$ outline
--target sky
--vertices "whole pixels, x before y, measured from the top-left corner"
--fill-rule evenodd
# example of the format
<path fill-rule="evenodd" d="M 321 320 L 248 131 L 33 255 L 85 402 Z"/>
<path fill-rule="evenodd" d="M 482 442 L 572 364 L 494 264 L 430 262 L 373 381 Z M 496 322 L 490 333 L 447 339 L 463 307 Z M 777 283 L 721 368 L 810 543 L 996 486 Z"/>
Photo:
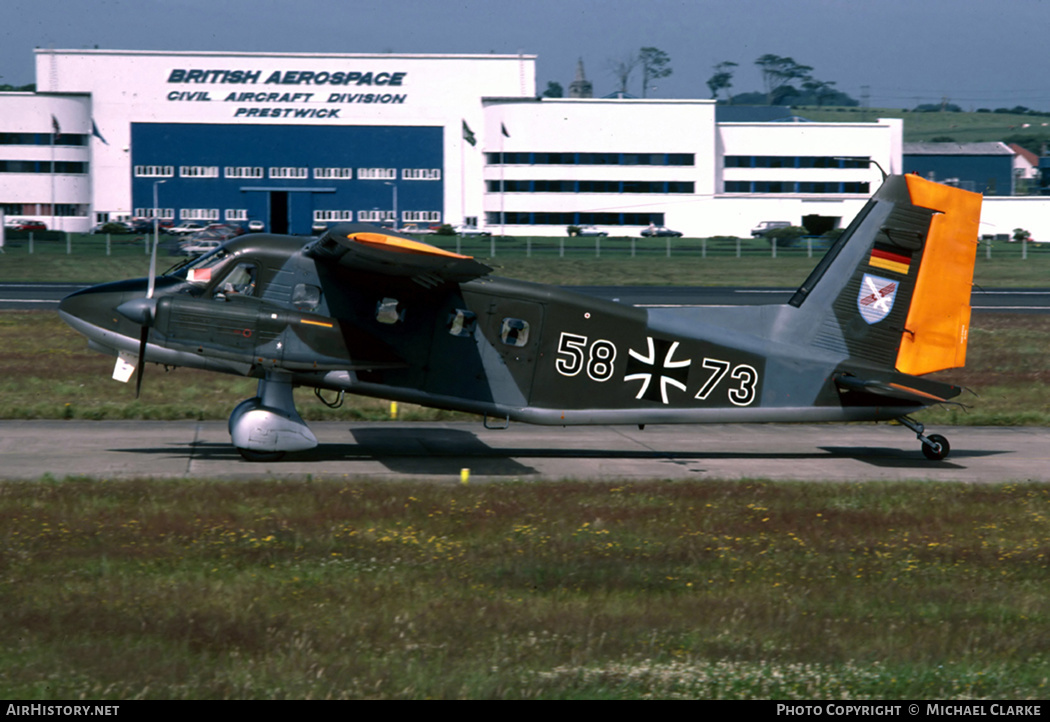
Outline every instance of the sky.
<path fill-rule="evenodd" d="M 613 66 L 642 47 L 656 47 L 669 54 L 672 75 L 658 81 L 648 96 L 667 98 L 710 98 L 706 82 L 718 62 L 736 62 L 732 92 L 762 91 L 763 83 L 754 61 L 764 54 L 784 55 L 813 68 L 812 75 L 872 107 L 905 108 L 947 100 L 966 110 L 1021 106 L 1050 112 L 1050 78 L 1046 36 L 1050 28 L 1050 0 L 652 0 L 5 0 L 0 31 L 0 84 L 22 85 L 35 82 L 33 48 L 348 53 L 521 53 L 537 56 L 537 93 L 554 80 L 567 89 L 581 58 L 597 97 L 616 90 Z M 640 78 L 636 72 L 627 90 L 640 96 Z"/>

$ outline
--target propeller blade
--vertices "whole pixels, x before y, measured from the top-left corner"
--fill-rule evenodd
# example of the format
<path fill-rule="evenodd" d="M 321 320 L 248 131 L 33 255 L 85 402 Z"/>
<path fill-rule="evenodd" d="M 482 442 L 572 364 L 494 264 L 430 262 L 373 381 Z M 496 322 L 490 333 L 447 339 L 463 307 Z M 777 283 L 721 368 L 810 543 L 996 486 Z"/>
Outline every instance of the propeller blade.
<path fill-rule="evenodd" d="M 141 327 L 140 341 L 136 369 L 136 398 L 139 398 L 141 388 L 144 369 L 144 360 L 149 332 L 149 327 L 144 325 Z"/>
<path fill-rule="evenodd" d="M 154 294 L 156 274 L 157 248 L 158 244 L 158 239 L 155 231 L 153 239 L 149 270 L 148 285 L 146 298 L 151 300 Z"/>

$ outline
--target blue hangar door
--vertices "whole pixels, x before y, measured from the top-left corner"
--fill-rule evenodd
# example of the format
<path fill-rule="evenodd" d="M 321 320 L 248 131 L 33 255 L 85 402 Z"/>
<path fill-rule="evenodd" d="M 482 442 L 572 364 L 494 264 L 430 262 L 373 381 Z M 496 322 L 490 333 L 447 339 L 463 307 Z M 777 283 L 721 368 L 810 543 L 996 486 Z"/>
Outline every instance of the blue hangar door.
<path fill-rule="evenodd" d="M 443 127 L 266 125 L 157 123 L 132 123 L 132 207 L 147 210 L 153 206 L 153 188 L 158 179 L 165 183 L 157 188 L 160 209 L 173 209 L 175 221 L 237 222 L 262 221 L 269 232 L 309 235 L 313 226 L 345 221 L 372 222 L 391 219 L 396 213 L 398 226 L 407 221 L 443 221 L 444 191 Z"/>

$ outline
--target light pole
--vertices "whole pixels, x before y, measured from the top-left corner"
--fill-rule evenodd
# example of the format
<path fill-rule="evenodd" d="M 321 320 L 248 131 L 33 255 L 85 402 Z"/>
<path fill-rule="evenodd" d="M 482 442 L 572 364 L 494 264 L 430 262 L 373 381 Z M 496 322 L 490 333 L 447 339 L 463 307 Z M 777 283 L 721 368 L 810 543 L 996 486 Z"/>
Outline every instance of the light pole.
<path fill-rule="evenodd" d="M 399 226 L 398 219 L 398 192 L 396 183 L 390 182 L 384 182 L 384 184 L 392 187 L 393 191 L 393 205 L 394 225 L 393 230 L 397 230 Z"/>
<path fill-rule="evenodd" d="M 165 183 L 165 180 L 158 180 L 153 182 L 153 210 L 154 242 L 150 262 L 149 281 L 147 297 L 152 298 L 155 283 L 157 250 L 159 242 L 159 222 L 158 185 Z"/>

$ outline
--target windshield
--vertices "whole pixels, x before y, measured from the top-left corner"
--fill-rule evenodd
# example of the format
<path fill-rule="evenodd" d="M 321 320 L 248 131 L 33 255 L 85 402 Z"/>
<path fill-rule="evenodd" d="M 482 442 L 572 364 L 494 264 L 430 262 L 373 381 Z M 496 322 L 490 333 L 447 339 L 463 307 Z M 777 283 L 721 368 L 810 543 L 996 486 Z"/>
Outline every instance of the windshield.
<path fill-rule="evenodd" d="M 220 265 L 231 254 L 225 249 L 220 247 L 204 255 L 175 266 L 167 271 L 164 275 L 184 279 L 190 282 L 203 284 L 209 282 L 212 278 L 213 269 Z"/>

